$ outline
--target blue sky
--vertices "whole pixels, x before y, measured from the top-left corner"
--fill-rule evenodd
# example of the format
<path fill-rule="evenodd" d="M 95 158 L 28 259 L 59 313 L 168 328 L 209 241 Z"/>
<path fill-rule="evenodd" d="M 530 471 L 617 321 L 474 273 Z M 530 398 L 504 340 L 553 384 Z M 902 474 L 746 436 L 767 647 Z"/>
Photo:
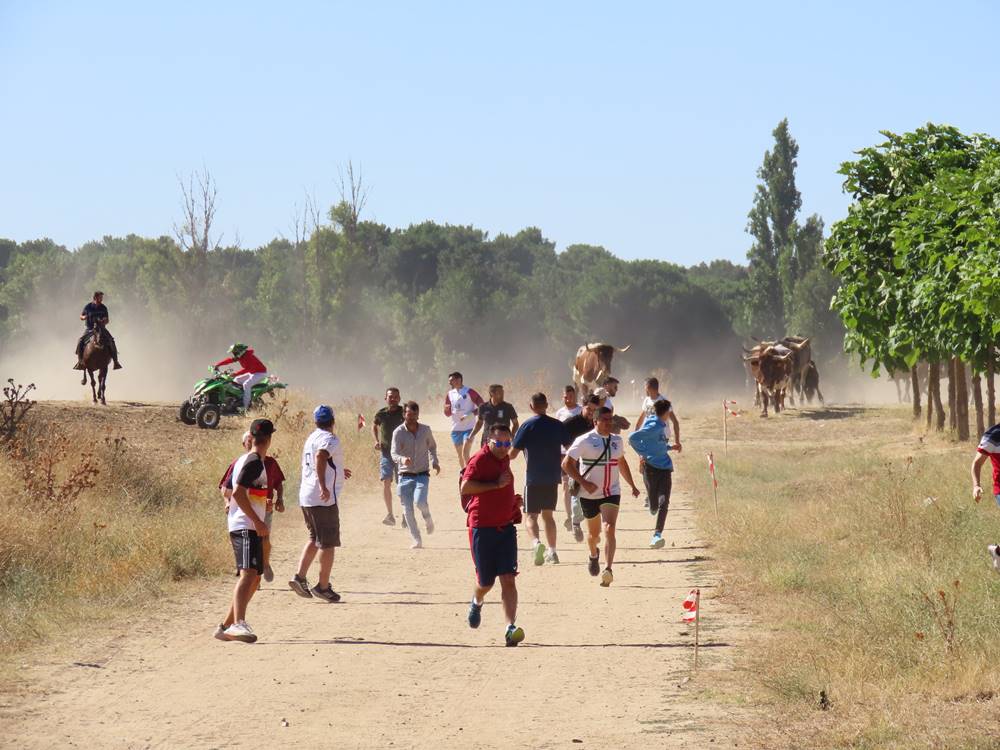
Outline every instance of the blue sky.
<path fill-rule="evenodd" d="M 579 242 L 603 245 L 624 258 L 650 257 L 688 264 L 719 257 L 742 261 L 750 241 L 744 230 L 759 165 L 776 123 L 786 115 L 800 147 L 798 181 L 805 213 L 819 212 L 829 225 L 847 209 L 836 169 L 855 149 L 876 142 L 879 129 L 908 130 L 932 120 L 1000 137 L 1000 101 L 994 36 L 1000 13 L 987 2 L 689 3 L 324 3 L 60 3 L 0 1 L 0 236 L 21 240 L 47 236 L 72 248 L 106 234 L 169 234 L 180 213 L 177 176 L 207 166 L 219 186 L 218 228 L 249 248 L 291 231 L 291 215 L 307 191 L 325 206 L 337 200 L 337 168 L 352 159 L 372 189 L 366 216 L 396 227 L 429 220 L 478 226 L 494 234 L 536 225 L 561 248 Z"/>

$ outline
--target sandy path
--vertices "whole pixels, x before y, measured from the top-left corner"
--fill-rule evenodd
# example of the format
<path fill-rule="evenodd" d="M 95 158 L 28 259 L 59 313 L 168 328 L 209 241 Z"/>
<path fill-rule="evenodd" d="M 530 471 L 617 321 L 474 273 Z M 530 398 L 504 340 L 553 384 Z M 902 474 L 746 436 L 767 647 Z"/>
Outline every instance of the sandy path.
<path fill-rule="evenodd" d="M 698 584 L 706 591 L 703 666 L 710 671 L 728 670 L 742 630 L 738 616 L 710 599 L 717 575 L 695 529 L 685 486 L 704 479 L 698 455 L 684 456 L 679 465 L 664 551 L 647 549 L 652 520 L 639 499 L 627 501 L 621 515 L 615 584 L 606 590 L 585 572 L 586 548 L 560 527 L 560 565 L 532 566 L 521 530 L 520 622 L 528 637 L 518 649 L 504 648 L 498 591 L 490 594 L 480 630 L 471 630 L 464 621 L 473 578 L 464 519 L 452 487 L 458 468 L 450 444 L 444 446 L 445 471 L 431 483 L 431 506 L 438 527 L 422 551 L 409 551 L 406 532 L 380 525 L 384 509 L 379 492 L 356 487 L 345 496 L 342 512 L 344 543 L 334 569 L 334 586 L 345 598 L 338 606 L 298 598 L 285 586 L 305 533 L 297 507 L 278 519 L 274 533 L 276 578 L 252 602 L 248 619 L 262 640 L 256 645 L 221 643 L 210 636 L 230 600 L 231 578 L 191 585 L 165 601 L 153 602 L 140 621 L 115 625 L 24 659 L 19 690 L 2 696 L 0 744 L 10 747 L 258 747 L 272 745 L 362 747 L 596 747 L 683 746 L 697 740 L 722 742 L 729 733 L 721 718 L 729 712 L 698 697 L 698 679 L 681 684 L 689 673 L 691 636 L 678 618 L 686 589 Z"/>

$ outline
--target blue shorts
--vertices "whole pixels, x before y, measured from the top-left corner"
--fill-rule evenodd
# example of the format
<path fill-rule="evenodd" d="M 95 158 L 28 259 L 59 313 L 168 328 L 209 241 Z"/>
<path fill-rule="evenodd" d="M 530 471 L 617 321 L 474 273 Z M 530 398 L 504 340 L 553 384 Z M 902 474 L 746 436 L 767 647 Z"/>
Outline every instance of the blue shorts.
<path fill-rule="evenodd" d="M 518 571 L 517 554 L 517 535 L 516 528 L 513 524 L 500 528 L 490 527 L 469 529 L 470 547 L 476 571 L 477 580 L 480 586 L 492 586 L 498 576 L 510 574 L 516 575 Z"/>
<path fill-rule="evenodd" d="M 462 431 L 451 431 L 451 439 L 454 445 L 462 445 L 469 437 L 471 435 L 472 429 Z"/>
<path fill-rule="evenodd" d="M 1000 494 L 996 495 L 995 496 L 995 500 L 998 506 L 1000 506 Z"/>
<path fill-rule="evenodd" d="M 391 457 L 387 456 L 381 456 L 379 464 L 380 480 L 385 481 L 383 480 L 391 479 L 398 482 L 398 467 Z"/>

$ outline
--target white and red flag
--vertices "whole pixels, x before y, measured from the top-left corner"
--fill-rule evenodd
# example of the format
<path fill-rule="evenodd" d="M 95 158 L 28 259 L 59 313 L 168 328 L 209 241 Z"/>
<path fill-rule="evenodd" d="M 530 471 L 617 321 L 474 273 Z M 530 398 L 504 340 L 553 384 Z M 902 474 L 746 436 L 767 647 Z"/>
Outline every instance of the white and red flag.
<path fill-rule="evenodd" d="M 710 452 L 707 456 L 708 460 L 709 472 L 713 483 L 713 487 L 718 487 L 718 483 L 717 481 L 714 460 L 714 455 Z"/>
<path fill-rule="evenodd" d="M 734 400 L 723 400 L 723 407 L 726 412 L 730 415 L 736 417 L 740 416 L 740 412 L 734 411 L 733 407 L 737 402 Z"/>
<path fill-rule="evenodd" d="M 692 589 L 688 595 L 682 603 L 682 607 L 684 611 L 682 615 L 682 620 L 686 623 L 692 622 L 696 619 L 698 611 L 698 604 L 701 592 L 697 589 Z"/>
<path fill-rule="evenodd" d="M 357 416 L 357 428 L 360 432 L 366 425 L 366 421 L 364 416 L 360 412 Z"/>

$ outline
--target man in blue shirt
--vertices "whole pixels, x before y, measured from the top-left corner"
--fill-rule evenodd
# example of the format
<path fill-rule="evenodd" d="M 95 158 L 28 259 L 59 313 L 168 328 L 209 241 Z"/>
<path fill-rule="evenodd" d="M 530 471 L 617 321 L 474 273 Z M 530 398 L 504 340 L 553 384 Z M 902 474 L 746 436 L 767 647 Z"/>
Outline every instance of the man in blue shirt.
<path fill-rule="evenodd" d="M 541 565 L 546 561 L 557 564 L 559 560 L 556 548 L 557 530 L 554 514 L 557 504 L 562 474 L 562 447 L 569 445 L 570 441 L 564 424 L 559 420 L 547 415 L 547 397 L 542 393 L 535 393 L 530 400 L 530 407 L 535 416 L 525 421 L 518 430 L 513 440 L 512 460 L 523 451 L 527 458 L 526 481 L 524 496 L 527 529 L 533 540 L 534 548 L 533 558 L 535 565 Z M 541 542 L 538 518 L 542 516 L 548 548 Z"/>
<path fill-rule="evenodd" d="M 101 325 L 105 326 L 105 332 L 113 363 L 113 369 L 117 370 L 123 368 L 118 359 L 118 354 L 115 340 L 106 327 L 110 322 L 109 310 L 103 303 L 104 293 L 100 291 L 95 291 L 91 302 L 85 305 L 80 315 L 80 320 L 85 322 L 85 331 L 78 341 L 76 349 L 77 361 L 73 369 L 84 370 L 83 355 L 86 344 L 94 333 L 97 326 Z"/>
<path fill-rule="evenodd" d="M 669 444 L 666 419 L 671 411 L 671 405 L 669 401 L 662 399 L 655 402 L 653 406 L 653 414 L 647 417 L 640 428 L 629 436 L 629 444 L 640 455 L 643 465 L 643 475 L 649 499 L 650 512 L 656 515 L 656 527 L 649 547 L 655 549 L 665 547 L 665 541 L 662 536 L 669 505 L 672 483 L 673 465 L 668 451 L 679 449 L 679 444 Z"/>

